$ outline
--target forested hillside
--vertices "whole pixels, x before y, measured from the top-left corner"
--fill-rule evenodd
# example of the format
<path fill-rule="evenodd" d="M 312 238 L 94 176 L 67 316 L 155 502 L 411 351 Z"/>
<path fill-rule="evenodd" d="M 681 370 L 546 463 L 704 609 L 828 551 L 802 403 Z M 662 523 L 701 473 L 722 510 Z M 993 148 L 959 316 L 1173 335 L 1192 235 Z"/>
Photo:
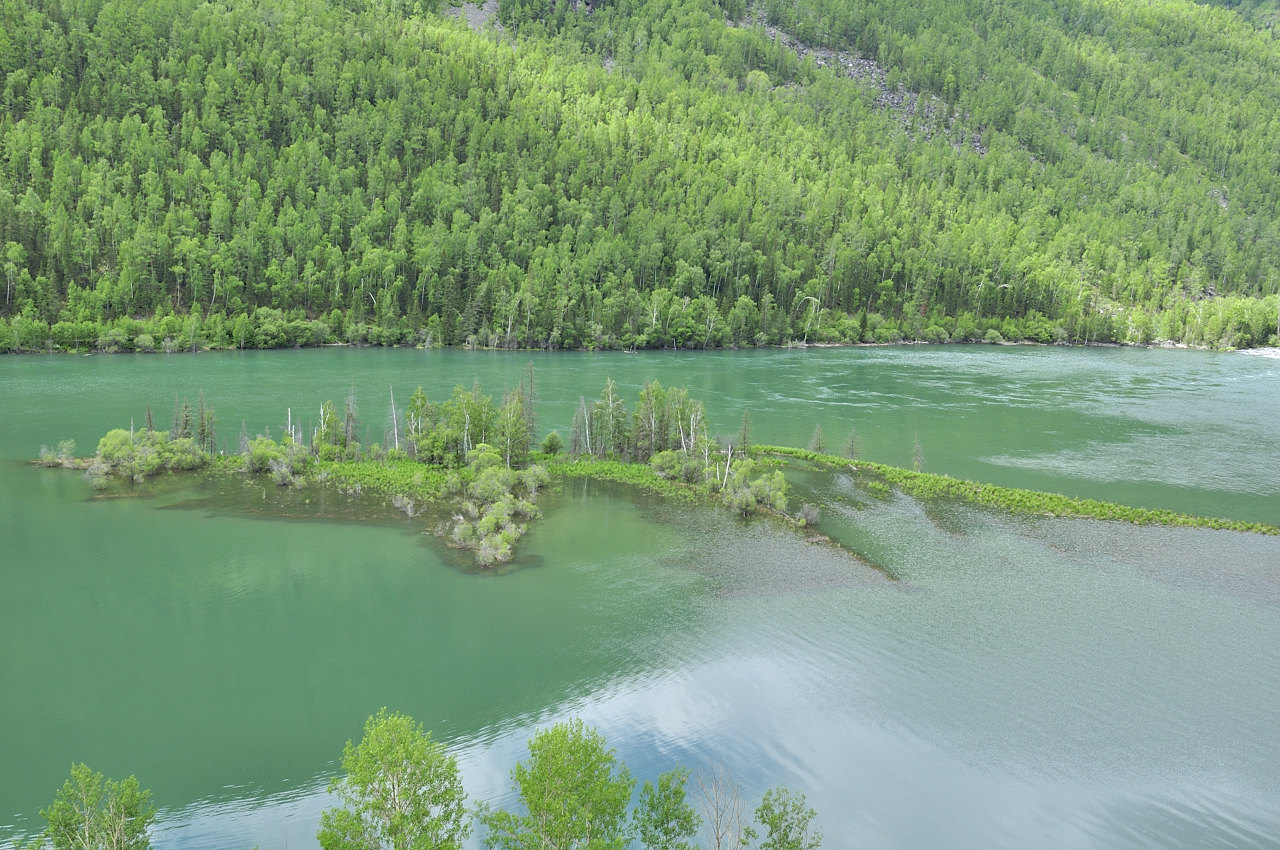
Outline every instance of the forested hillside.
<path fill-rule="evenodd" d="M 1172 342 L 1238 347 L 1266 344 L 1278 331 L 1280 276 L 1280 52 L 1263 3 L 1241 11 L 1174 0 L 871 0 L 773 0 L 749 7 L 740 0 L 625 0 L 606 6 L 547 0 L 502 0 L 497 28 L 476 32 L 422 4 L 352 0 L 145 0 L 0 0 L 0 350 L 134 350 L 288 346 L 335 342 L 565 348 L 784 344 L 793 341 L 995 340 Z"/>

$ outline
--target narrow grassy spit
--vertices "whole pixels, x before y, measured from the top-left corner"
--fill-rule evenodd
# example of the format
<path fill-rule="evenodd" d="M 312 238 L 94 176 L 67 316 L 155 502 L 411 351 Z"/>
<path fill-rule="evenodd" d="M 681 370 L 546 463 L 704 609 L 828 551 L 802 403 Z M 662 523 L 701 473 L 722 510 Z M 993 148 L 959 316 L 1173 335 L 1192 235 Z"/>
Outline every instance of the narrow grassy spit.
<path fill-rule="evenodd" d="M 774 446 L 752 446 L 751 456 L 784 457 L 827 468 L 844 470 L 866 477 L 867 486 L 874 491 L 887 494 L 886 487 L 892 485 L 917 498 L 951 498 L 1021 514 L 1054 517 L 1069 517 L 1119 521 L 1135 524 L 1206 528 L 1272 535 L 1280 534 L 1280 527 L 1268 524 L 1189 515 L 1166 510 L 1140 508 L 1088 499 L 1073 498 L 1058 494 L 997 486 L 836 456 L 797 448 Z"/>

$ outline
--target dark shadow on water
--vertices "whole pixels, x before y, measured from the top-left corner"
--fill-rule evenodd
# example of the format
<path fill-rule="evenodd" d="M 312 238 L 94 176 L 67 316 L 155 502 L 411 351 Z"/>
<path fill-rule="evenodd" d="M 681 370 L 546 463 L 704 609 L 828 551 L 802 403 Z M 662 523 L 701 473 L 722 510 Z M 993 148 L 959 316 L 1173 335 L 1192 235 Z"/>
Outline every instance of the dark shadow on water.
<path fill-rule="evenodd" d="M 445 530 L 454 513 L 454 505 L 447 503 L 426 505 L 411 517 L 395 507 L 388 496 L 378 493 L 345 493 L 331 486 L 309 484 L 299 487 L 285 486 L 237 476 L 222 476 L 213 478 L 190 477 L 172 492 L 188 492 L 187 497 L 159 507 L 164 510 L 200 511 L 208 515 L 293 523 L 371 525 L 417 536 L 421 545 L 429 549 L 441 563 L 460 572 L 479 575 L 503 575 L 516 569 L 540 566 L 541 559 L 535 556 L 522 557 L 518 548 L 512 562 L 487 568 L 477 565 L 472 551 L 449 546 L 444 542 Z M 137 494 L 148 499 L 161 494 L 157 491 L 147 492 L 152 486 L 151 481 L 135 486 Z"/>
<path fill-rule="evenodd" d="M 204 475 L 167 474 L 139 483 L 114 481 L 97 498 L 138 498 L 171 502 L 156 505 L 159 510 L 199 511 L 207 515 L 296 523 L 371 525 L 420 536 L 420 545 L 429 548 L 437 561 L 459 572 L 479 576 L 497 576 L 546 567 L 548 562 L 531 544 L 553 524 L 547 521 L 579 506 L 607 504 L 610 500 L 637 508 L 643 520 L 674 528 L 680 535 L 699 541 L 698 552 L 671 564 L 704 573 L 707 564 L 717 565 L 711 571 L 722 575 L 724 565 L 737 557 L 739 563 L 750 563 L 754 556 L 789 559 L 810 565 L 838 563 L 847 558 L 895 582 L 898 578 L 890 569 L 838 537 L 829 536 L 821 521 L 811 528 L 799 528 L 771 517 L 738 518 L 714 504 L 690 506 L 624 483 L 586 479 L 564 479 L 543 489 L 537 502 L 543 518 L 530 521 L 528 534 L 517 543 L 511 561 L 489 567 L 477 565 L 473 551 L 449 546 L 444 540 L 456 507 L 451 499 L 425 506 L 412 518 L 393 506 L 389 497 L 380 493 L 346 493 L 330 485 L 279 486 L 259 478 L 236 474 Z M 824 499 L 861 507 L 843 495 L 846 486 L 832 486 L 831 473 L 808 471 L 791 504 L 814 501 L 825 510 Z M 792 590 L 811 585 L 813 590 L 844 579 L 820 569 L 809 574 L 793 571 L 784 584 Z"/>
<path fill-rule="evenodd" d="M 821 517 L 809 533 L 811 544 L 837 547 L 896 583 L 901 578 L 891 567 L 852 542 L 842 531 L 841 525 L 856 525 L 856 514 L 883 502 L 887 494 L 875 494 L 853 476 L 845 472 L 818 468 L 801 462 L 790 462 L 784 468 L 784 473 L 793 490 L 793 504 L 797 505 L 806 502 L 816 505 L 827 519 L 825 523 Z"/>

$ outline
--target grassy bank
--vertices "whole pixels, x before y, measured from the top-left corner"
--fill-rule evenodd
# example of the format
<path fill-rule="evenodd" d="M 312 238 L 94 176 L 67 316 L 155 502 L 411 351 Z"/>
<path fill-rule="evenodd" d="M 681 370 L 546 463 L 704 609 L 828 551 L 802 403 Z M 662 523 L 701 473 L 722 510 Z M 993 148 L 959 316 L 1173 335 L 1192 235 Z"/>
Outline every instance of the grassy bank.
<path fill-rule="evenodd" d="M 709 497 L 706 491 L 687 483 L 662 477 L 648 464 L 627 462 L 583 456 L 579 457 L 558 457 L 546 463 L 547 472 L 554 478 L 585 478 L 622 483 L 634 486 L 646 492 L 665 497 L 690 502 L 708 501 Z"/>

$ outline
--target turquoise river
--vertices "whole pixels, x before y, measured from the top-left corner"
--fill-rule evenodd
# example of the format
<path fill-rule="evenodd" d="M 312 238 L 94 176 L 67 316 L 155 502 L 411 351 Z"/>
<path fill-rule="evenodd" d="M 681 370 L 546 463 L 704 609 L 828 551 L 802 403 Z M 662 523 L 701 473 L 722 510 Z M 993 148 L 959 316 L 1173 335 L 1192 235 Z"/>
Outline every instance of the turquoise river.
<path fill-rule="evenodd" d="M 539 520 L 505 570 L 482 574 L 380 498 L 178 478 L 99 498 L 79 473 L 30 465 L 39 448 L 72 437 L 86 455 L 108 428 L 142 426 L 147 404 L 166 425 L 176 398 L 206 393 L 225 444 L 246 428 L 279 434 L 289 414 L 309 428 L 322 402 L 355 392 L 366 439 L 381 442 L 392 389 L 401 403 L 420 384 L 435 401 L 476 380 L 495 397 L 535 366 L 541 431 L 568 432 L 573 406 L 614 378 L 630 403 L 645 380 L 685 386 L 706 404 L 714 430 L 733 434 L 749 409 L 754 441 L 804 446 L 819 423 L 835 449 L 856 426 L 864 458 L 907 467 L 918 440 L 928 472 L 1234 519 L 1280 523 L 1280 359 L 1266 354 L 980 346 L 785 350 L 711 353 L 566 354 L 338 349 L 274 352 L 0 358 L 0 847 L 32 834 L 74 760 L 114 777 L 136 774 L 158 804 L 155 848 L 311 848 L 343 745 L 382 705 L 414 716 L 457 755 L 471 800 L 512 804 L 508 773 L 539 726 L 577 715 L 598 728 L 640 780 L 677 765 L 728 768 L 753 802 L 773 784 L 806 792 L 831 848 L 1280 848 L 1280 537 L 1008 515 L 963 504 L 872 497 L 847 475 L 793 470 L 794 501 L 820 504 L 827 546 L 773 520 L 739 521 L 724 511 L 669 504 L 619 486 L 573 480 L 545 495 Z"/>

